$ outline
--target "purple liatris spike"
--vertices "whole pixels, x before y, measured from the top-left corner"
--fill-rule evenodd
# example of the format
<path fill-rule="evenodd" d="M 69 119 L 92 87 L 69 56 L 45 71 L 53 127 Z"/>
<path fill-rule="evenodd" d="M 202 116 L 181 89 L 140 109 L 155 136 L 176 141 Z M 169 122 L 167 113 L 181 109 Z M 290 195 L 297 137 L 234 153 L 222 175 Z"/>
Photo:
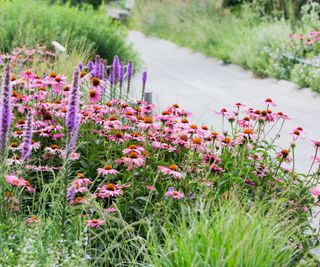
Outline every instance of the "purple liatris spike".
<path fill-rule="evenodd" d="M 127 71 L 127 78 L 130 79 L 132 78 L 133 72 L 133 65 L 132 61 L 130 61 L 128 62 Z"/>
<path fill-rule="evenodd" d="M 142 74 L 142 96 L 141 98 L 143 101 L 144 97 L 145 90 L 147 78 L 147 73 L 145 70 Z"/>
<path fill-rule="evenodd" d="M 77 189 L 75 187 L 71 186 L 67 188 L 67 198 L 68 202 L 71 202 L 74 198 L 77 193 Z"/>
<path fill-rule="evenodd" d="M 145 70 L 142 74 L 142 81 L 143 87 L 145 87 L 147 79 L 147 73 Z"/>
<path fill-rule="evenodd" d="M 69 148 L 69 152 L 72 153 L 75 151 L 78 138 L 78 135 L 80 123 L 78 121 L 76 125 L 76 126 L 71 133 L 70 136 Z"/>
<path fill-rule="evenodd" d="M 131 81 L 133 73 L 133 65 L 132 61 L 130 61 L 128 62 L 127 71 L 127 82 L 128 80 L 127 89 L 127 95 L 128 95 L 130 91 Z"/>
<path fill-rule="evenodd" d="M 83 68 L 83 63 L 81 61 L 78 65 L 78 66 L 80 70 L 81 72 Z"/>
<path fill-rule="evenodd" d="M 32 149 L 32 139 L 33 123 L 33 119 L 32 112 L 33 111 L 29 110 L 27 115 L 26 124 L 24 131 L 23 141 L 21 147 L 21 156 L 22 160 L 28 160 L 30 156 Z"/>
<path fill-rule="evenodd" d="M 113 61 L 112 69 L 113 71 L 112 70 L 113 80 L 116 85 L 117 82 L 119 70 L 119 57 L 116 55 L 115 54 Z"/>
<path fill-rule="evenodd" d="M 105 78 L 105 67 L 103 62 L 101 62 L 99 68 L 99 79 L 104 80 Z"/>
<path fill-rule="evenodd" d="M 94 67 L 94 65 L 93 61 L 89 61 L 87 66 L 89 70 L 89 72 L 92 72 Z"/>
<path fill-rule="evenodd" d="M 118 78 L 120 83 L 124 82 L 123 81 L 124 75 L 124 66 L 122 62 L 119 67 Z"/>
<path fill-rule="evenodd" d="M 113 77 L 114 79 L 113 70 L 112 68 L 109 75 L 109 81 L 111 86 L 113 86 L 114 82 L 114 81 Z"/>
<path fill-rule="evenodd" d="M 96 55 L 94 67 L 93 74 L 91 74 L 95 77 L 100 78 L 101 76 L 101 59 L 99 55 Z"/>
<path fill-rule="evenodd" d="M 66 116 L 65 123 L 68 129 L 69 135 L 70 136 L 72 135 L 71 134 L 77 126 L 78 122 L 79 103 L 80 85 L 80 71 L 78 67 L 77 67 L 74 72 L 72 87 L 69 93 L 68 102 L 68 108 Z"/>
<path fill-rule="evenodd" d="M 12 117 L 12 110 L 11 103 L 12 93 L 12 89 L 10 83 L 10 70 L 9 65 L 6 65 L 3 72 L 2 79 L 1 100 L 0 98 L 0 151 L 2 152 L 5 150 L 8 140 L 10 129 L 10 125 Z"/>

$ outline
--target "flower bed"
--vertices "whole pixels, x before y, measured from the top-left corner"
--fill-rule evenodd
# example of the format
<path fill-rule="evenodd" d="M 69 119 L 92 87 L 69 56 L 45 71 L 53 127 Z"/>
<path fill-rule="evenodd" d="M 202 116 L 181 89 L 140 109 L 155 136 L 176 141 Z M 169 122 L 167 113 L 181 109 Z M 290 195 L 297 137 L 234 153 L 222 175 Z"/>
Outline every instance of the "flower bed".
<path fill-rule="evenodd" d="M 40 77 L 34 72 L 26 70 L 13 76 L 9 65 L 3 65 L 0 118 L 1 161 L 0 214 L 3 222 L 20 221 L 32 228 L 49 220 L 54 219 L 63 239 L 71 232 L 86 236 L 85 253 L 93 263 L 102 264 L 104 253 L 114 253 L 114 264 L 121 262 L 125 252 L 108 248 L 108 242 L 129 240 L 129 245 L 137 255 L 140 239 L 130 239 L 133 232 L 146 237 L 146 225 L 137 224 L 147 218 L 167 219 L 173 222 L 172 211 L 178 213 L 182 205 L 193 206 L 203 199 L 220 202 L 236 191 L 244 202 L 281 202 L 279 208 L 290 212 L 298 226 L 307 221 L 315 202 L 311 195 L 319 196 L 319 191 L 315 186 L 319 179 L 319 152 L 320 142 L 314 141 L 315 155 L 309 173 L 301 175 L 294 171 L 296 162 L 294 156 L 295 142 L 304 135 L 303 128 L 298 127 L 291 132 L 292 143 L 285 149 L 279 149 L 274 144 L 288 116 L 280 111 L 274 111 L 276 104 L 272 99 L 264 99 L 261 104 L 262 109 L 252 109 L 239 102 L 230 110 L 223 108 L 216 114 L 222 117 L 222 130 L 218 131 L 207 126 L 191 123 L 190 113 L 176 103 L 159 113 L 155 113 L 155 106 L 140 100 L 129 101 L 133 71 L 132 62 L 124 63 L 115 57 L 112 65 L 108 66 L 98 55 L 94 61 L 90 61 L 87 65 L 79 64 L 74 71 L 73 80 L 69 83 L 64 75 L 52 72 Z M 297 238 L 292 237 L 299 245 L 299 252 L 302 256 L 309 250 L 312 239 L 308 236 L 308 243 L 303 242 L 307 236 L 304 232 L 307 227 L 305 223 Z M 141 81 L 144 92 L 147 77 L 145 72 Z M 115 226 L 123 235 L 111 231 Z M 136 225 L 128 227 L 126 223 Z"/>

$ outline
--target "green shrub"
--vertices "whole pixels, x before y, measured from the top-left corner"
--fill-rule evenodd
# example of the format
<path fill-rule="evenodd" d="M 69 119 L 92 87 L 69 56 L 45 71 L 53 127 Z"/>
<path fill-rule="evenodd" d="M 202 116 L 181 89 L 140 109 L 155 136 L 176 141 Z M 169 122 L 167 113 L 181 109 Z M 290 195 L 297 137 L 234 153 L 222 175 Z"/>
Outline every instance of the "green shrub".
<path fill-rule="evenodd" d="M 0 33 L 0 50 L 9 51 L 18 46 L 26 45 L 28 47 L 33 47 L 38 43 L 49 44 L 55 40 L 70 49 L 76 46 L 80 43 L 84 43 L 106 59 L 111 60 L 115 54 L 119 54 L 122 58 L 127 59 L 133 56 L 132 49 L 125 44 L 125 39 L 126 33 L 123 28 L 115 24 L 102 12 L 94 11 L 88 8 L 81 10 L 65 6 L 53 5 L 49 6 L 46 2 L 29 0 L 16 0 L 2 3 L 0 11 L 0 22 L 1 26 Z"/>

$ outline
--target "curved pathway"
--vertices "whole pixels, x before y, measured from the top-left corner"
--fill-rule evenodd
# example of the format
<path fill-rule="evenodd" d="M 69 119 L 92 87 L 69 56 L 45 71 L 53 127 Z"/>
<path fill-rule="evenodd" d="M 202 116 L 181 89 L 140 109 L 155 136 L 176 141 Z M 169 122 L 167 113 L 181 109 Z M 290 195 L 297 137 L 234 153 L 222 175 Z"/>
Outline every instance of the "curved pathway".
<path fill-rule="evenodd" d="M 235 102 L 242 102 L 253 108 L 264 108 L 260 101 L 270 96 L 278 105 L 275 110 L 288 114 L 292 119 L 286 123 L 280 139 L 278 145 L 287 148 L 292 138 L 286 133 L 298 126 L 303 127 L 307 133 L 307 137 L 320 140 L 320 97 L 308 89 L 298 90 L 293 83 L 287 81 L 271 79 L 256 79 L 252 73 L 234 65 L 226 65 L 217 60 L 178 46 L 170 42 L 155 38 L 147 37 L 140 32 L 131 31 L 128 38 L 142 59 L 143 68 L 148 71 L 147 89 L 151 90 L 154 95 L 154 102 L 162 109 L 174 103 L 178 103 L 192 113 L 196 122 L 216 126 L 220 130 L 221 120 L 214 112 L 224 107 L 230 110 Z M 301 139 L 297 144 L 296 157 L 299 171 L 306 171 L 309 167 L 314 151 L 311 144 Z M 141 85 L 140 79 L 136 78 L 136 87 Z"/>

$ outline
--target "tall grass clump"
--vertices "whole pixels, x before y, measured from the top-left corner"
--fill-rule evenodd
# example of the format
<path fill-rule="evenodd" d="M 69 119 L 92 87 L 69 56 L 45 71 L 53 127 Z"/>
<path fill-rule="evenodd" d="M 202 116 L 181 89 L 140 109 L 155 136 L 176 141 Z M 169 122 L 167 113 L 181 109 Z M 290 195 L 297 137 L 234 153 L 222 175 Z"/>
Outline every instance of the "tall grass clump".
<path fill-rule="evenodd" d="M 161 227 L 150 230 L 149 237 L 149 247 L 151 251 L 154 266 L 245 266 L 249 267 L 293 266 L 297 253 L 297 244 L 293 241 L 295 236 L 299 233 L 299 226 L 290 219 L 290 212 L 281 212 L 281 208 L 276 204 L 264 204 L 242 205 L 238 198 L 233 197 L 228 200 L 219 204 L 211 202 L 199 202 L 197 207 L 183 207 L 180 214 L 174 214 L 175 222 L 166 221 Z"/>
<path fill-rule="evenodd" d="M 133 58 L 134 54 L 132 49 L 125 43 L 126 32 L 123 27 L 111 21 L 106 15 L 103 10 L 95 11 L 90 8 L 77 9 L 76 7 L 69 7 L 65 5 L 51 4 L 50 6 L 46 1 L 26 0 L 15 0 L 13 1 L 5 1 L 1 3 L 0 14 L 0 22 L 1 26 L 0 33 L 0 50 L 10 52 L 14 47 L 21 46 L 33 47 L 40 43 L 48 45 L 55 40 L 59 42 L 71 50 L 80 43 L 84 43 L 94 51 L 110 61 L 116 53 L 126 59 Z"/>

